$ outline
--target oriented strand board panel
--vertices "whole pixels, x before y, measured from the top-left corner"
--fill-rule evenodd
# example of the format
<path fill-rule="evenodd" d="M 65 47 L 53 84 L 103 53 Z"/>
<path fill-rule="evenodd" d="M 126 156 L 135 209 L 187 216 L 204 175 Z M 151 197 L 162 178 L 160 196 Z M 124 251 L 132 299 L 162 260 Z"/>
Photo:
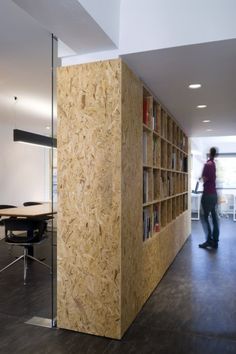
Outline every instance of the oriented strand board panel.
<path fill-rule="evenodd" d="M 143 112 L 142 107 L 142 84 L 134 75 L 124 63 L 122 63 L 122 151 L 121 155 L 122 167 L 121 190 L 122 199 L 121 210 L 121 283 L 121 333 L 123 334 L 136 316 L 140 309 L 140 303 L 138 294 L 139 290 L 139 283 L 142 270 L 142 265 L 140 261 L 143 243 L 142 236 L 142 205 L 143 201 L 142 186 L 142 116 Z"/>
<path fill-rule="evenodd" d="M 120 338 L 120 327 L 121 317 L 120 300 L 121 278 L 120 272 L 121 236 L 121 113 L 121 60 L 115 60 L 62 68 L 58 72 L 58 182 L 59 195 L 58 206 L 58 274 L 57 305 L 58 327 L 115 338 Z"/>
<path fill-rule="evenodd" d="M 115 338 L 121 338 L 174 259 L 190 233 L 190 214 L 189 210 L 179 216 L 149 240 L 143 242 L 142 207 L 143 199 L 142 139 L 142 84 L 121 60 L 113 60 L 63 68 L 58 71 L 58 188 L 59 192 L 58 205 L 58 280 L 57 303 L 58 327 Z"/>

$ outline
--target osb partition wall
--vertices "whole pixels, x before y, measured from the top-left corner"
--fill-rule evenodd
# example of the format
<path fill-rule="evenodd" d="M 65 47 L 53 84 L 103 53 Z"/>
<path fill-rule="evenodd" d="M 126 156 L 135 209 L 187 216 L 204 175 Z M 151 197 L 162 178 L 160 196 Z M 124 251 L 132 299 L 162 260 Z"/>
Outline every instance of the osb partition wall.
<path fill-rule="evenodd" d="M 58 302 L 58 327 L 110 337 L 120 338 L 120 266 L 121 242 L 120 238 L 121 230 L 120 222 L 121 218 L 121 139 L 121 61 L 107 61 L 62 68 L 58 69 L 58 183 L 59 189 L 58 212 L 58 288 L 57 292 Z"/>
<path fill-rule="evenodd" d="M 142 212 L 143 198 L 142 137 L 143 91 L 142 84 L 121 60 L 112 60 L 62 68 L 58 72 L 58 187 L 59 191 L 58 208 L 58 327 L 120 339 L 160 280 L 182 246 L 190 232 L 190 217 L 189 210 L 179 216 L 155 236 L 143 243 L 143 229 Z"/>

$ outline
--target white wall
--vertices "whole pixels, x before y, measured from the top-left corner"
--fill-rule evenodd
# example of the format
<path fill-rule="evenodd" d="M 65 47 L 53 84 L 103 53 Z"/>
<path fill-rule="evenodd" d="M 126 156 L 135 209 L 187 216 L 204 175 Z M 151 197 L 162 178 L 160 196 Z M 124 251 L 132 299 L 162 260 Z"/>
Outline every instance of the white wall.
<path fill-rule="evenodd" d="M 235 19 L 236 7 L 236 0 L 177 0 L 122 0 L 120 14 L 120 45 L 119 49 L 122 54 L 126 53 L 144 51 L 192 44 L 236 38 L 236 23 Z"/>
<path fill-rule="evenodd" d="M 192 160 L 191 183 L 191 187 L 193 190 L 197 180 L 201 175 L 202 170 L 207 158 L 207 154 L 212 146 L 216 147 L 220 153 L 236 153 L 236 136 L 231 136 L 223 137 L 203 137 L 191 138 L 191 150 Z"/>
<path fill-rule="evenodd" d="M 120 16 L 120 0 L 101 0 L 97 1 L 91 0 L 77 0 L 93 18 L 104 31 L 118 47 L 119 44 Z"/>
<path fill-rule="evenodd" d="M 0 186 L 0 204 L 6 204 L 21 205 L 25 201 L 49 201 L 49 180 L 50 176 L 49 169 L 49 150 L 45 148 L 34 146 L 13 142 L 13 125 L 0 124 L 0 149 L 1 153 Z M 35 131 L 29 128 L 28 131 Z"/>

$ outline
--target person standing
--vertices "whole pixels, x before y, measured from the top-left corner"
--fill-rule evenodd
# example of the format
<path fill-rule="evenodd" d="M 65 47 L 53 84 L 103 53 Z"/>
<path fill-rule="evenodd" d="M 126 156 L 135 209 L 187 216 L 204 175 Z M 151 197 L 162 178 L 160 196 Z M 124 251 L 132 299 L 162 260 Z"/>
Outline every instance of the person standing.
<path fill-rule="evenodd" d="M 203 213 L 201 216 L 201 220 L 206 237 L 206 241 L 198 246 L 201 248 L 211 248 L 216 249 L 218 248 L 219 234 L 219 224 L 217 212 L 216 210 L 217 206 L 216 176 L 216 168 L 214 159 L 217 153 L 215 146 L 210 149 L 210 154 L 209 158 L 205 164 L 203 170 L 202 174 L 203 186 L 203 194 L 201 200 L 201 204 Z M 212 227 L 210 221 L 210 214 L 212 221 Z"/>

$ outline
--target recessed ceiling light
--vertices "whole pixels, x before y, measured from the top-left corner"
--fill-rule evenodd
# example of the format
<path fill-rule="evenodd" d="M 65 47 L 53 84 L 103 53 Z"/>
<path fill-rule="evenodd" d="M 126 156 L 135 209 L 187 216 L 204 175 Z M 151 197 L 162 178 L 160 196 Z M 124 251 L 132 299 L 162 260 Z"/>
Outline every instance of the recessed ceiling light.
<path fill-rule="evenodd" d="M 187 86 L 191 89 L 196 89 L 201 88 L 201 84 L 189 84 L 189 86 Z"/>
<path fill-rule="evenodd" d="M 206 129 L 206 131 L 208 131 L 209 132 L 213 130 L 211 129 Z"/>
<path fill-rule="evenodd" d="M 50 126 L 48 126 L 44 127 L 48 130 L 50 130 Z"/>
<path fill-rule="evenodd" d="M 212 121 L 210 120 L 204 120 L 201 122 L 206 123 L 208 123 Z"/>
<path fill-rule="evenodd" d="M 204 104 L 202 105 L 197 105 L 196 109 L 197 108 L 202 109 L 207 107 L 208 106 Z"/>

